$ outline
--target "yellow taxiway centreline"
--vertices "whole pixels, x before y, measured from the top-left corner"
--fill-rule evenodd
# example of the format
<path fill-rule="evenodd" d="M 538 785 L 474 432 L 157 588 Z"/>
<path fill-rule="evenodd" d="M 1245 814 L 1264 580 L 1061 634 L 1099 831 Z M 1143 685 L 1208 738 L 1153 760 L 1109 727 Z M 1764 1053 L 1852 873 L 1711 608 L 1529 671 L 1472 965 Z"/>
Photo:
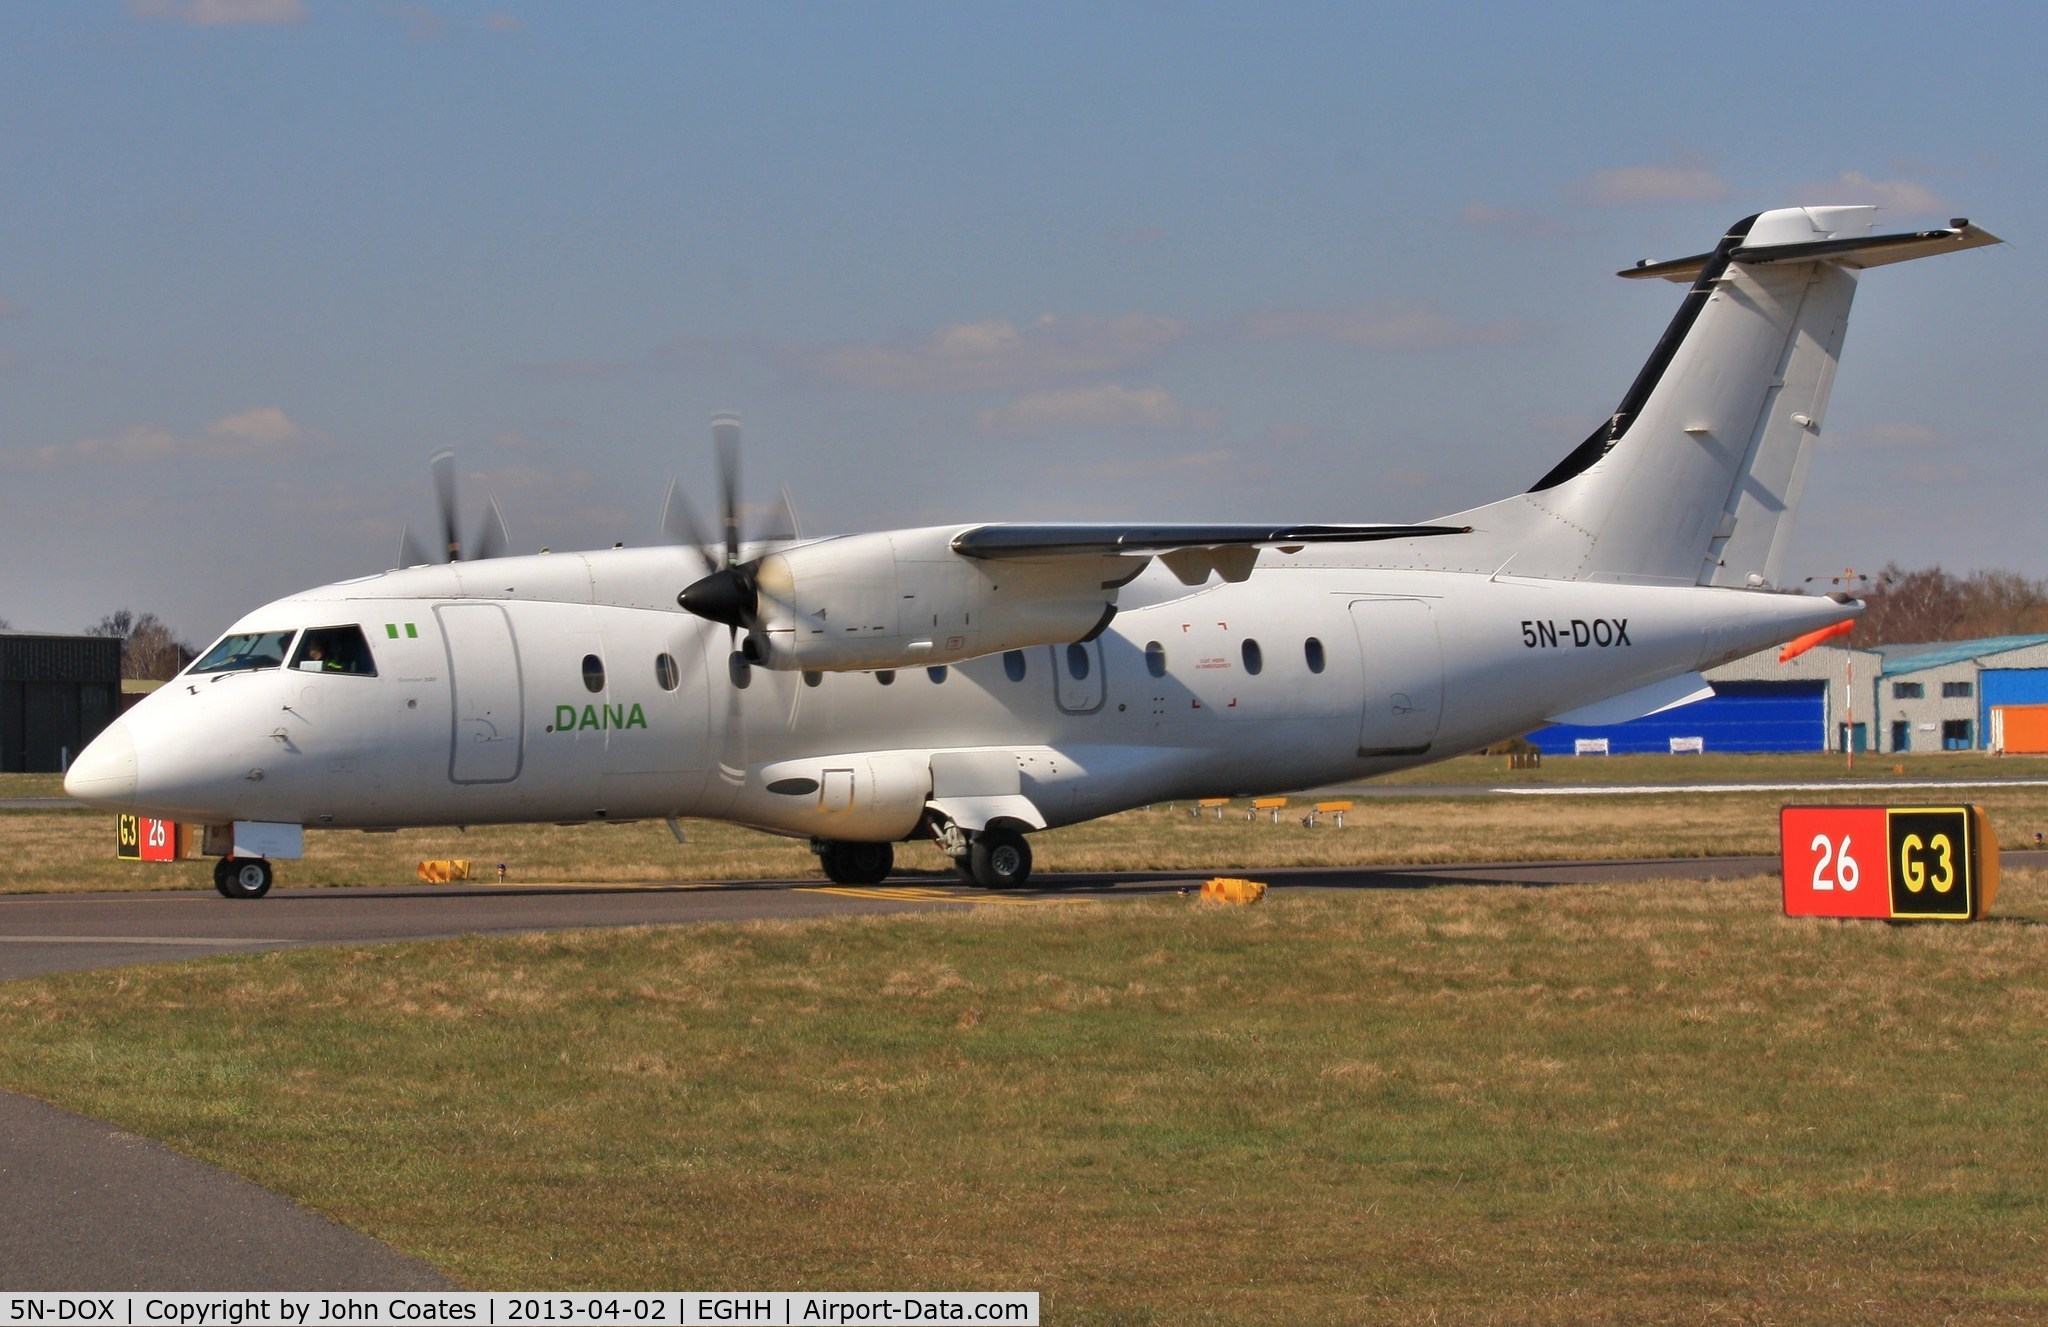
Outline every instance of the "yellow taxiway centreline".
<path fill-rule="evenodd" d="M 979 893 L 962 895 L 938 889 L 913 887 L 852 887 L 819 886 L 799 888 L 798 892 L 812 892 L 859 899 L 880 899 L 896 901 L 937 902 L 971 905 L 991 904 L 996 905 L 1027 906 L 1070 901 L 1094 901 L 1038 898 L 1014 898 Z"/>

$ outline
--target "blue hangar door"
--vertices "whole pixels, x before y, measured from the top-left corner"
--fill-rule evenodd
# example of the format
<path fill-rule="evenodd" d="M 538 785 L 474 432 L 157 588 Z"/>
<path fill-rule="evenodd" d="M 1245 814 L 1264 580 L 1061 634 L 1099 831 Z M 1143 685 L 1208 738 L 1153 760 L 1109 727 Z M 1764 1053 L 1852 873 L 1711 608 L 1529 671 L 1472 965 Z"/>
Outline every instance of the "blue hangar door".
<path fill-rule="evenodd" d="M 1577 738 L 1608 738 L 1610 753 L 1668 753 L 1672 737 L 1701 737 L 1707 752 L 1777 752 L 1827 750 L 1826 681 L 1717 682 L 1715 697 L 1622 724 L 1603 726 L 1556 725 L 1531 733 L 1528 739 L 1547 754 L 1572 754 Z"/>

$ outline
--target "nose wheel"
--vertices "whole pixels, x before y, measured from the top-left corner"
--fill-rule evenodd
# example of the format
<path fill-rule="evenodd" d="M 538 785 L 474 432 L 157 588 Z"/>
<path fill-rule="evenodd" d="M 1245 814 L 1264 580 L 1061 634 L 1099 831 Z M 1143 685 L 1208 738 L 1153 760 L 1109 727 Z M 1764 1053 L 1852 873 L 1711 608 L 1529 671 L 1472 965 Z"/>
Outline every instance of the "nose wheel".
<path fill-rule="evenodd" d="M 271 864 L 263 858 L 243 858 L 223 857 L 216 864 L 214 875 L 216 889 L 224 897 L 234 899 L 251 899 L 263 897 L 271 888 L 274 878 Z"/>

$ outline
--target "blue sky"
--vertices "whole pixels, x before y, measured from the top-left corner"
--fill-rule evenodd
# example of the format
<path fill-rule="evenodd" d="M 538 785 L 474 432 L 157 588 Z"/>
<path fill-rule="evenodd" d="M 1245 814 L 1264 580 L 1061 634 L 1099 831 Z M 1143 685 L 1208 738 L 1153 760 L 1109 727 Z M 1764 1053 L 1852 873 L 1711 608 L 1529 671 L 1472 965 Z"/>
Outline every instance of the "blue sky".
<path fill-rule="evenodd" d="M 2044 349 L 2042 12 L 2020 6 L 1424 6 L 403 4 L 336 0 L 140 0 L 0 8 L 0 614 L 22 629 L 76 630 L 118 606 L 157 611 L 197 642 L 263 599 L 390 564 L 402 524 L 431 521 L 428 454 L 455 447 L 470 509 L 495 490 L 519 549 L 650 542 L 670 475 L 708 496 L 710 414 L 743 415 L 750 496 L 787 484 L 811 532 L 985 519 L 1424 519 L 1527 487 L 1614 405 L 1678 301 L 1676 286 L 1614 280 L 1618 266 L 1706 249 L 1733 218 L 1788 203 L 1881 202 L 1898 230 L 1968 215 L 2010 244 L 1866 276 L 1788 571 L 1938 562 L 2047 575 Z"/>

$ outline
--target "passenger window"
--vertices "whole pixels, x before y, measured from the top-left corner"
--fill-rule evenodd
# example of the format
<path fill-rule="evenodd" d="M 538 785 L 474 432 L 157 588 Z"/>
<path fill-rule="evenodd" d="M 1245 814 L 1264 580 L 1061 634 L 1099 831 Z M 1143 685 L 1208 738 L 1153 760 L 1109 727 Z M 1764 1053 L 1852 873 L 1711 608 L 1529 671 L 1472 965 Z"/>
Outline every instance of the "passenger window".
<path fill-rule="evenodd" d="M 1147 644 L 1144 651 L 1147 670 L 1152 677 L 1157 678 L 1164 677 L 1167 669 L 1164 647 L 1158 642 L 1154 641 Z"/>
<path fill-rule="evenodd" d="M 929 667 L 926 670 L 929 678 L 935 684 L 943 683 L 946 679 L 949 669 L 943 665 Z"/>
<path fill-rule="evenodd" d="M 673 691 L 677 689 L 680 680 L 678 667 L 674 658 L 665 652 L 658 655 L 656 661 L 656 678 L 659 686 L 665 691 Z"/>
<path fill-rule="evenodd" d="M 1084 645 L 1077 643 L 1070 643 L 1066 651 L 1066 662 L 1071 677 L 1077 681 L 1087 679 L 1090 669 L 1089 652 Z"/>
<path fill-rule="evenodd" d="M 1250 675 L 1258 675 L 1262 670 L 1263 664 L 1262 651 L 1256 640 L 1246 639 L 1241 646 L 1241 654 L 1245 671 Z"/>
<path fill-rule="evenodd" d="M 605 685 L 605 670 L 601 660 L 595 653 L 583 657 L 581 666 L 583 682 L 588 691 L 594 693 L 602 692 Z"/>
<path fill-rule="evenodd" d="M 357 624 L 333 627 L 308 629 L 302 636 L 292 659 L 292 668 L 302 671 L 376 676 L 376 669 L 364 634 Z"/>
<path fill-rule="evenodd" d="M 228 636 L 215 645 L 190 671 L 195 674 L 220 673 L 275 668 L 283 664 L 286 651 L 295 632 L 288 630 L 278 632 L 237 634 Z"/>
<path fill-rule="evenodd" d="M 1020 650 L 1005 651 L 1003 659 L 1006 674 L 1011 681 L 1020 682 L 1024 680 L 1027 670 L 1025 654 Z"/>
<path fill-rule="evenodd" d="M 1325 670 L 1326 658 L 1323 644 L 1318 638 L 1310 637 L 1304 642 L 1304 652 L 1307 665 L 1311 673 L 1320 674 Z"/>

